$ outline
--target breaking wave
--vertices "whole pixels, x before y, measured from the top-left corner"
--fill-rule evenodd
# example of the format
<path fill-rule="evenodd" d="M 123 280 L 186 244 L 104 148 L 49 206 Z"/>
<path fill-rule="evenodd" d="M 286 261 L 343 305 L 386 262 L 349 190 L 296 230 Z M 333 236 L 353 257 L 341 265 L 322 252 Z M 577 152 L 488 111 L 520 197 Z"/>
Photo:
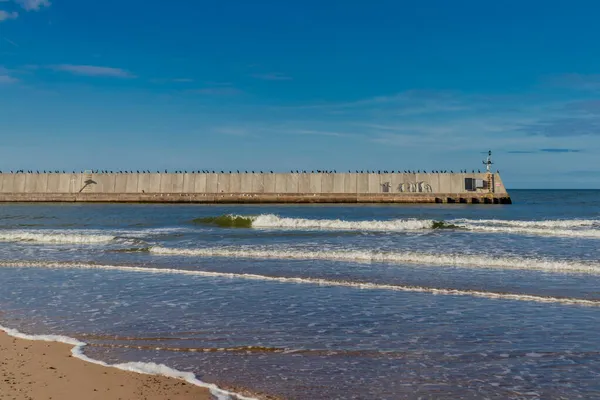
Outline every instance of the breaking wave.
<path fill-rule="evenodd" d="M 480 220 L 459 219 L 452 222 L 465 229 L 477 232 L 520 234 L 567 237 L 590 238 L 600 238 L 600 220 L 554 220 L 532 221 L 506 220 L 496 220 L 492 219 Z"/>
<path fill-rule="evenodd" d="M 87 344 L 76 339 L 70 337 L 59 335 L 33 335 L 25 334 L 17 330 L 0 325 L 0 329 L 10 336 L 20 339 L 34 341 L 55 342 L 67 344 L 73 346 L 71 352 L 72 356 L 84 361 L 106 367 L 148 375 L 159 375 L 171 378 L 182 380 L 194 385 L 207 388 L 216 399 L 221 400 L 255 400 L 255 399 L 243 396 L 226 391 L 213 384 L 209 384 L 198 380 L 193 373 L 180 371 L 169 367 L 163 364 L 159 364 L 148 362 L 132 362 L 116 364 L 109 364 L 99 360 L 93 359 L 84 354 L 84 349 Z"/>
<path fill-rule="evenodd" d="M 239 279 L 259 281 L 266 281 L 284 283 L 305 284 L 334 287 L 346 287 L 365 290 L 381 290 L 432 294 L 437 295 L 468 296 L 502 300 L 524 301 L 546 303 L 558 303 L 570 305 L 595 306 L 600 306 L 600 300 L 591 300 L 575 298 L 543 296 L 535 295 L 455 289 L 387 284 L 381 284 L 365 282 L 313 278 L 272 276 L 255 274 L 218 272 L 199 270 L 190 270 L 167 268 L 103 265 L 79 263 L 8 261 L 0 261 L 0 267 L 33 268 L 80 269 L 118 271 L 161 274 L 174 274 L 218 278 Z"/>
<path fill-rule="evenodd" d="M 66 232 L 64 233 L 53 231 L 47 231 L 49 232 L 39 231 L 32 232 L 24 231 L 0 231 L 0 242 L 28 242 L 51 243 L 89 244 L 110 242 L 116 238 L 115 236 L 103 234 Z"/>
<path fill-rule="evenodd" d="M 216 225 L 221 227 L 242 228 L 275 228 L 294 229 L 345 230 L 372 231 L 399 231 L 448 228 L 455 229 L 460 227 L 443 221 L 410 219 L 355 221 L 335 219 L 336 220 L 320 219 L 309 219 L 281 217 L 273 214 L 264 214 L 256 216 L 222 215 L 214 217 L 195 218 L 192 222 L 199 224 Z"/>
<path fill-rule="evenodd" d="M 163 255 L 207 257 L 219 257 L 265 259 L 329 260 L 334 261 L 369 262 L 411 264 L 443 266 L 536 270 L 551 272 L 570 272 L 600 274 L 600 264 L 574 261 L 562 261 L 539 258 L 499 257 L 491 257 L 475 255 L 453 254 L 438 254 L 410 252 L 386 252 L 362 250 L 319 250 L 253 247 L 227 247 L 188 249 L 178 248 L 168 248 L 156 246 L 149 249 L 151 253 Z"/>
<path fill-rule="evenodd" d="M 272 214 L 264 214 L 256 216 L 225 215 L 199 218 L 191 221 L 196 224 L 214 225 L 227 228 L 285 229 L 290 230 L 340 230 L 394 232 L 445 229 L 460 229 L 474 232 L 537 235 L 548 236 L 587 238 L 600 238 L 600 220 L 555 220 L 533 221 L 486 219 L 479 220 L 465 219 L 459 219 L 444 221 L 438 221 L 430 219 L 422 219 L 366 220 L 358 221 L 335 219 L 312 219 L 283 217 Z"/>

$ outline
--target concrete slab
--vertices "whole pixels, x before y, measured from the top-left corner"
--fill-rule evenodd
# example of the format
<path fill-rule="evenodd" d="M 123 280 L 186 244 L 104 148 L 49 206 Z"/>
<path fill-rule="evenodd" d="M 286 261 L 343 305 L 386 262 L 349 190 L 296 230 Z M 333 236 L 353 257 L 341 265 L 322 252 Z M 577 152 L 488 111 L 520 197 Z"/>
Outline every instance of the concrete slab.
<path fill-rule="evenodd" d="M 196 174 L 194 173 L 186 173 L 184 174 L 183 183 L 183 193 L 193 193 L 195 190 L 195 182 Z"/>
<path fill-rule="evenodd" d="M 177 174 L 173 174 L 172 178 L 172 182 L 173 186 L 172 193 L 183 193 L 184 179 L 184 174 L 179 173 Z"/>
<path fill-rule="evenodd" d="M 283 174 L 277 173 L 279 174 L 274 174 L 275 183 L 275 187 L 274 192 L 277 193 L 286 193 L 287 191 L 287 181 L 291 179 L 291 174 Z"/>
<path fill-rule="evenodd" d="M 37 175 L 35 178 L 35 187 L 34 192 L 37 193 L 47 193 L 48 179 L 48 178 L 50 174 L 42 174 L 44 173 Z"/>
<path fill-rule="evenodd" d="M 438 179 L 439 185 L 437 189 L 437 191 L 441 192 L 442 193 L 450 193 L 452 192 L 451 187 L 451 183 L 449 178 L 451 174 L 438 174 Z"/>
<path fill-rule="evenodd" d="M 230 186 L 231 174 L 227 173 L 222 173 L 224 174 L 218 174 L 217 189 L 217 193 L 230 193 Z"/>
<path fill-rule="evenodd" d="M 129 174 L 116 174 L 115 179 L 115 193 L 126 193 L 127 191 L 127 175 Z"/>
<path fill-rule="evenodd" d="M 125 193 L 138 193 L 139 176 L 142 174 L 136 173 L 131 173 L 126 175 L 126 178 Z"/>
<path fill-rule="evenodd" d="M 149 185 L 149 193 L 160 193 L 161 191 L 161 187 L 162 173 L 158 173 L 154 174 L 150 174 Z"/>
<path fill-rule="evenodd" d="M 264 175 L 259 173 L 253 173 L 252 176 L 252 192 L 255 193 L 263 193 L 265 192 L 264 179 Z"/>
<path fill-rule="evenodd" d="M 210 174 L 206 174 L 206 193 L 218 193 L 219 190 L 218 185 L 218 174 L 214 173 L 208 173 Z"/>
<path fill-rule="evenodd" d="M 345 178 L 347 174 L 340 173 L 337 173 L 333 174 L 333 193 L 344 193 L 345 182 Z"/>
<path fill-rule="evenodd" d="M 343 192 L 346 193 L 356 193 L 357 191 L 357 178 L 358 174 L 354 173 L 348 173 L 350 174 L 345 174 L 344 183 L 344 188 Z"/>
<path fill-rule="evenodd" d="M 310 174 L 310 189 L 308 193 L 322 193 L 322 174 L 318 173 L 313 173 L 315 174 Z"/>
<path fill-rule="evenodd" d="M 24 188 L 25 193 L 35 193 L 37 177 L 40 175 L 36 174 L 29 174 L 26 176 L 25 185 L 25 190 Z"/>
<path fill-rule="evenodd" d="M 174 183 L 174 174 L 170 173 L 162 173 L 161 175 L 160 188 L 160 193 L 173 193 Z"/>
<path fill-rule="evenodd" d="M 26 180 L 29 174 L 15 174 L 12 191 L 18 193 L 23 193 L 25 192 Z"/>
<path fill-rule="evenodd" d="M 138 175 L 137 192 L 140 193 L 150 193 L 150 182 L 152 174 L 145 173 L 141 173 Z"/>
<path fill-rule="evenodd" d="M 194 193 L 206 193 L 207 183 L 207 174 L 203 173 L 201 173 L 196 175 L 195 179 L 194 188 Z"/>
<path fill-rule="evenodd" d="M 266 173 L 264 175 L 263 173 L 264 189 L 264 193 L 276 193 L 275 188 L 275 174 Z"/>
<path fill-rule="evenodd" d="M 15 174 L 2 174 L 2 180 L 0 190 L 3 193 L 13 193 L 14 191 L 13 187 L 14 184 Z"/>
<path fill-rule="evenodd" d="M 286 184 L 285 191 L 287 193 L 298 193 L 299 191 L 299 178 L 300 174 L 293 173 L 288 175 L 288 179 L 285 180 Z"/>
<path fill-rule="evenodd" d="M 48 177 L 46 193 L 58 193 L 59 191 L 59 187 L 61 176 L 63 176 L 63 174 L 59 174 L 53 173 L 55 174 L 50 174 Z"/>
<path fill-rule="evenodd" d="M 310 181 L 311 174 L 307 173 L 303 173 L 299 175 L 298 190 L 299 193 L 309 193 L 311 184 L 310 185 L 311 179 Z"/>
<path fill-rule="evenodd" d="M 323 173 L 321 179 L 321 192 L 324 193 L 334 193 L 334 178 L 333 174 L 329 173 Z"/>
<path fill-rule="evenodd" d="M 252 193 L 253 191 L 253 174 L 244 173 L 239 175 L 241 180 L 240 185 L 240 192 L 243 193 Z"/>
<path fill-rule="evenodd" d="M 72 182 L 76 180 L 77 174 L 61 174 L 60 176 L 58 188 L 57 192 L 60 193 L 69 193 L 71 192 Z"/>
<path fill-rule="evenodd" d="M 382 193 L 381 187 L 380 184 L 380 175 L 376 173 L 369 173 L 368 176 L 368 193 L 376 194 L 378 193 Z"/>
<path fill-rule="evenodd" d="M 232 193 L 241 193 L 241 182 L 242 174 L 236 173 L 232 173 L 230 179 L 230 183 L 229 192 Z"/>
<path fill-rule="evenodd" d="M 357 193 L 369 193 L 369 174 L 365 173 L 361 173 L 357 174 Z"/>
<path fill-rule="evenodd" d="M 116 174 L 93 174 L 90 180 L 96 183 L 89 184 L 90 191 L 96 193 L 115 193 Z M 78 191 L 78 192 L 82 190 L 86 185 L 87 178 L 84 173 L 84 177 L 82 181 L 82 187 Z"/>

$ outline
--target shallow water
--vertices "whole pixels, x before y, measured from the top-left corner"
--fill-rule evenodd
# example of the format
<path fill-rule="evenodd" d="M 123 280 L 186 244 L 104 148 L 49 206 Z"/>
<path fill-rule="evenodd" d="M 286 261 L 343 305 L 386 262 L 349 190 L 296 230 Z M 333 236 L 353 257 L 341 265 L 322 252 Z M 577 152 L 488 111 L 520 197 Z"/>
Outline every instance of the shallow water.
<path fill-rule="evenodd" d="M 600 218 L 599 191 L 511 191 L 514 205 L 243 206 L 143 205 L 3 204 L 0 209 L 0 323 L 28 333 L 68 335 L 89 343 L 86 355 L 106 362 L 151 361 L 196 374 L 201 380 L 266 396 L 294 399 L 505 398 L 600 398 Z M 231 214 L 245 217 L 251 227 L 236 228 L 197 220 Z"/>

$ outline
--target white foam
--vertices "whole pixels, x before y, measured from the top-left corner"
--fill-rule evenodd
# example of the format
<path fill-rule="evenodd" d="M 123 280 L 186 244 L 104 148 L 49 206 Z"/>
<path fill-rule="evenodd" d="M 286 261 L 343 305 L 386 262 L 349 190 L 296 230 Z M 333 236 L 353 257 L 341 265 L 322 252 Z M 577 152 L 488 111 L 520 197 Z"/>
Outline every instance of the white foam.
<path fill-rule="evenodd" d="M 88 244 L 109 242 L 115 239 L 115 236 L 103 234 L 87 232 L 67 231 L 62 232 L 58 231 L 45 231 L 41 230 L 35 231 L 7 231 L 0 231 L 0 241 L 11 242 L 27 242 L 50 243 L 61 243 L 84 244 Z"/>
<path fill-rule="evenodd" d="M 480 220 L 458 219 L 449 222 L 457 225 L 462 228 L 477 232 L 520 234 L 550 236 L 586 238 L 600 238 L 600 221 L 596 220 L 554 220 L 532 221 L 506 220 Z"/>
<path fill-rule="evenodd" d="M 509 269 L 539 270 L 550 272 L 582 272 L 596 274 L 600 274 L 600 264 L 574 261 L 563 261 L 539 258 L 501 257 L 444 253 L 440 254 L 409 252 L 383 252 L 363 250 L 304 250 L 280 248 L 254 247 L 243 247 L 229 248 L 225 247 L 189 249 L 177 248 L 168 248 L 155 246 L 150 248 L 150 252 L 159 255 L 180 255 L 184 256 L 274 259 L 329 260 L 335 261 L 370 262 L 412 264 L 443 266 L 474 267 Z"/>
<path fill-rule="evenodd" d="M 272 214 L 264 214 L 257 216 L 251 216 L 231 215 L 232 218 L 247 218 L 251 220 L 253 228 L 262 229 L 311 230 L 345 230 L 391 232 L 430 230 L 436 221 L 429 219 L 422 220 L 416 219 L 368 220 L 357 221 L 337 219 L 310 219 L 282 217 Z M 600 220 L 586 219 L 532 221 L 485 219 L 478 220 L 472 219 L 454 219 L 446 222 L 460 228 L 475 232 L 537 235 L 586 238 L 600 238 Z"/>
<path fill-rule="evenodd" d="M 0 330 L 2 330 L 11 336 L 19 339 L 35 341 L 56 342 L 68 344 L 73 346 L 71 352 L 73 356 L 84 361 L 99 365 L 142 374 L 151 375 L 159 375 L 182 380 L 194 385 L 206 388 L 210 390 L 211 394 L 220 400 L 229 400 L 233 399 L 246 400 L 257 400 L 252 398 L 229 392 L 222 389 L 213 384 L 206 383 L 198 380 L 194 374 L 189 372 L 183 372 L 169 367 L 163 364 L 137 362 L 133 362 L 117 364 L 109 364 L 99 360 L 93 359 L 85 355 L 83 349 L 87 344 L 76 339 L 60 335 L 31 335 L 25 334 L 17 330 L 0 325 Z"/>
<path fill-rule="evenodd" d="M 546 220 L 534 221 L 512 220 L 486 219 L 473 220 L 469 219 L 457 219 L 451 222 L 454 223 L 482 224 L 512 226 L 515 227 L 528 227 L 551 228 L 566 228 L 589 227 L 593 226 L 600 227 L 600 220 L 579 219 L 567 220 Z"/>
<path fill-rule="evenodd" d="M 279 217 L 273 214 L 265 214 L 255 217 L 242 217 L 245 218 L 252 218 L 252 228 L 274 228 L 297 229 L 308 230 L 308 229 L 331 230 L 348 230 L 371 231 L 403 231 L 431 229 L 434 221 L 430 220 L 406 219 L 384 220 L 357 221 L 343 220 L 337 219 L 333 220 L 323 219 L 306 219 Z"/>
<path fill-rule="evenodd" d="M 30 262 L 17 261 L 13 262 L 1 261 L 0 267 L 56 268 L 71 269 L 84 269 L 118 271 L 159 274 L 172 274 L 218 278 L 222 278 L 252 280 L 299 284 L 307 284 L 323 286 L 346 287 L 368 290 L 381 290 L 426 293 L 437 295 L 467 296 L 506 300 L 524 301 L 546 303 L 558 303 L 570 305 L 600 306 L 600 300 L 589 300 L 573 298 L 562 298 L 531 295 L 476 291 L 453 289 L 423 287 L 372 283 L 356 282 L 341 280 L 331 280 L 314 278 L 282 277 L 242 273 L 231 273 L 195 270 L 187 270 L 168 268 L 102 265 L 78 263 Z"/>

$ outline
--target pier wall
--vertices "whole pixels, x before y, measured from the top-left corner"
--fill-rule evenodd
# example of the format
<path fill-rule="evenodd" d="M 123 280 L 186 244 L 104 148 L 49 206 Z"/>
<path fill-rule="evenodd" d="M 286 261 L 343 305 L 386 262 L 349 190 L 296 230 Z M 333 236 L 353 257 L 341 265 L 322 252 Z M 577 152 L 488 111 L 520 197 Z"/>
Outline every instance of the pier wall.
<path fill-rule="evenodd" d="M 235 198 L 270 199 L 279 197 L 303 202 L 307 199 L 349 199 L 356 202 L 358 198 L 369 199 L 388 199 L 392 202 L 402 202 L 403 198 L 411 202 L 428 202 L 432 199 L 442 199 L 444 203 L 454 199 L 491 198 L 510 199 L 499 174 L 471 173 L 445 173 L 437 174 L 415 173 L 234 173 L 94 173 L 10 174 L 4 173 L 0 175 L 0 201 L 28 201 L 22 199 L 41 199 L 74 198 L 66 201 L 81 201 L 86 198 L 102 201 L 119 201 L 124 198 L 145 201 L 166 195 L 181 195 L 200 200 L 214 195 L 218 198 Z M 480 179 L 487 183 L 485 187 L 467 191 L 464 178 Z"/>

